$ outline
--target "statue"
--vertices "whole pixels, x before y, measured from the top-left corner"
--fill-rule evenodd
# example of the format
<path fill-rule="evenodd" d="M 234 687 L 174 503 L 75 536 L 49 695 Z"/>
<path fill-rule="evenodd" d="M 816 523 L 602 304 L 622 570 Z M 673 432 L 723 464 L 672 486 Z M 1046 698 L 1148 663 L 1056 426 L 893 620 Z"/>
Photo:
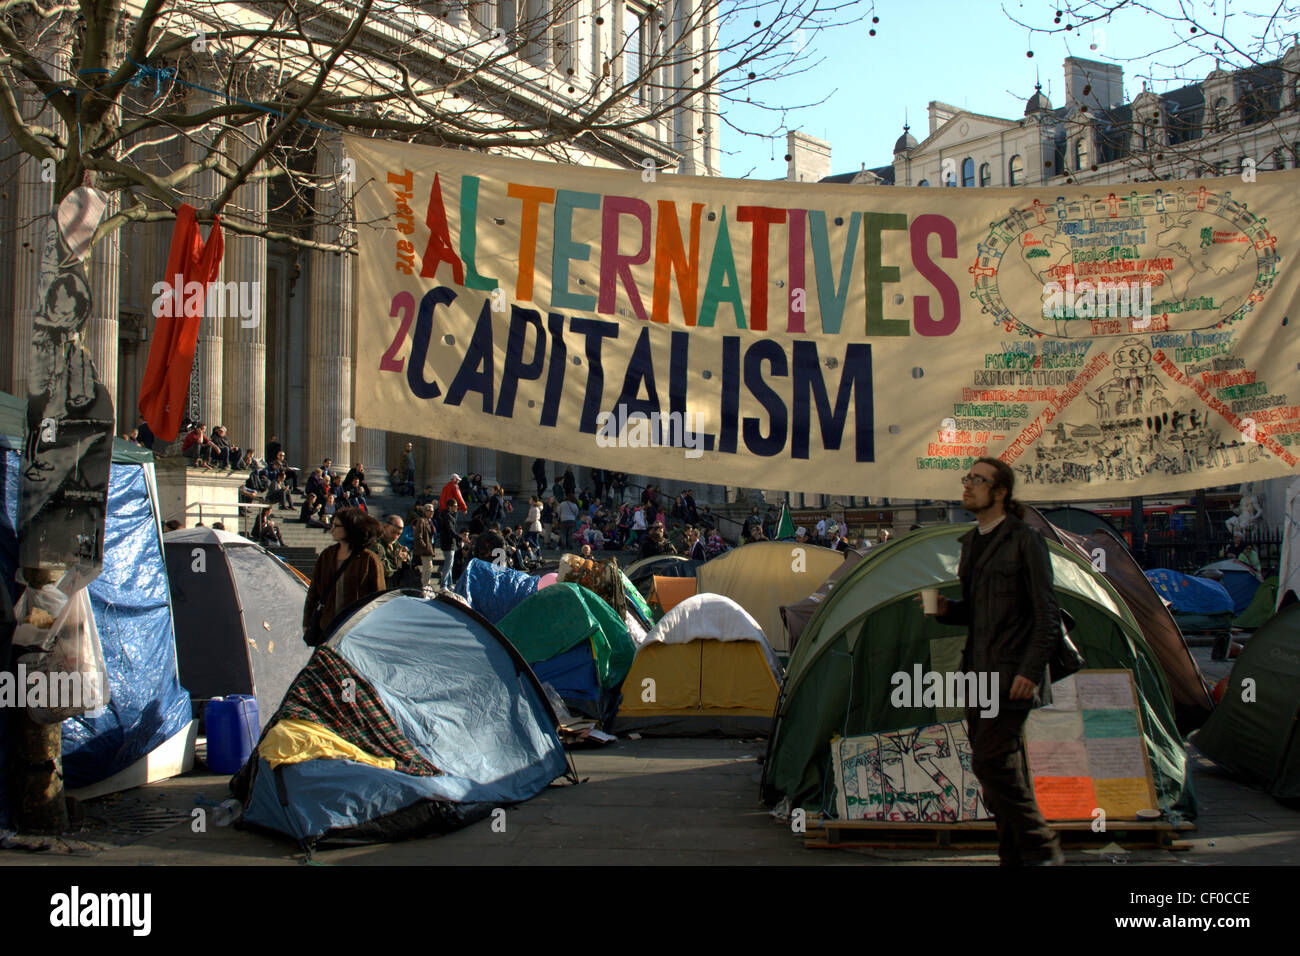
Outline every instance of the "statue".
<path fill-rule="evenodd" d="M 1253 486 L 1249 483 L 1243 483 L 1240 488 L 1240 502 L 1234 511 L 1234 515 L 1226 520 L 1225 524 L 1229 532 L 1235 535 L 1244 534 L 1257 524 L 1263 513 L 1253 492 Z"/>

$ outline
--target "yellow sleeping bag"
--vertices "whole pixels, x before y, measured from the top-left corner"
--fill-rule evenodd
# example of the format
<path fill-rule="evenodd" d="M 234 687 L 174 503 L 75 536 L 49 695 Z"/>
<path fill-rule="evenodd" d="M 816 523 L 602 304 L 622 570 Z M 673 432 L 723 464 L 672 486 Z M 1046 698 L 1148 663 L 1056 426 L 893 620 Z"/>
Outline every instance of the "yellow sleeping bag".
<path fill-rule="evenodd" d="M 283 719 L 274 724 L 258 746 L 258 753 L 273 769 L 283 764 L 290 764 L 317 759 L 347 759 L 379 768 L 396 769 L 395 759 L 372 756 L 318 723 L 297 719 Z"/>

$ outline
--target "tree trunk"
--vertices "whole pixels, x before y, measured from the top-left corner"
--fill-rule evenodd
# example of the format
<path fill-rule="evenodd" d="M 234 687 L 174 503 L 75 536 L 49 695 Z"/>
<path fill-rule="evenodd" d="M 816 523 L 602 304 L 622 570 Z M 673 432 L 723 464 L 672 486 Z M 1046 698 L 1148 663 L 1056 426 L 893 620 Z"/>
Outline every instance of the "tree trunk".
<path fill-rule="evenodd" d="M 21 832 L 37 834 L 57 834 L 67 832 L 70 826 L 64 793 L 61 754 L 61 722 L 45 725 L 34 723 L 26 709 L 20 708 L 10 721 L 9 793 L 16 824 Z M 54 571 L 25 567 L 24 578 L 30 587 L 40 587 L 57 579 Z M 17 687 L 18 694 L 25 694 L 26 687 Z M 2 646 L 11 647 L 6 639 Z M 9 664 L 10 660 L 3 660 L 0 664 Z M 8 605 L 7 593 L 3 604 Z M 6 616 L 12 619 L 11 609 Z"/>
<path fill-rule="evenodd" d="M 69 820 L 64 794 L 61 755 L 61 723 L 43 725 L 35 723 L 24 709 L 14 719 L 17 744 L 11 763 L 11 779 L 14 785 L 14 812 L 18 829 L 24 833 L 43 834 L 60 834 L 69 830 Z"/>

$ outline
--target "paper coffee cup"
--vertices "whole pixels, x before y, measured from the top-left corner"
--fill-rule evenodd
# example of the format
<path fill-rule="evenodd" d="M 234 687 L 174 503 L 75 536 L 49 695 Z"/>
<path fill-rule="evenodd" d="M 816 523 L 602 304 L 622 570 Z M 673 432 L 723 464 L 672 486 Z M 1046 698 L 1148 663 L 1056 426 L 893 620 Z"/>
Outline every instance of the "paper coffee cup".
<path fill-rule="evenodd" d="M 920 593 L 922 598 L 924 614 L 932 616 L 939 614 L 939 593 L 938 589 L 929 588 L 922 589 Z"/>

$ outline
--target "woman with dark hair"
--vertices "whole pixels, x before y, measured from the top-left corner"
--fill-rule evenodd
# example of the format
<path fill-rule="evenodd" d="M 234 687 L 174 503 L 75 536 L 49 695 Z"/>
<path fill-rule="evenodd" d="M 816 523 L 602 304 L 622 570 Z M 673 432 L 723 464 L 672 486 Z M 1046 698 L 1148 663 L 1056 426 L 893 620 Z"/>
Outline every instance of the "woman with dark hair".
<path fill-rule="evenodd" d="M 310 634 L 314 625 L 322 636 L 328 633 L 338 613 L 364 596 L 385 589 L 385 575 L 380 558 L 369 548 L 379 535 L 380 527 L 376 519 L 357 509 L 343 508 L 336 512 L 330 533 L 337 543 L 324 551 L 317 557 L 305 603 L 303 625 Z"/>

